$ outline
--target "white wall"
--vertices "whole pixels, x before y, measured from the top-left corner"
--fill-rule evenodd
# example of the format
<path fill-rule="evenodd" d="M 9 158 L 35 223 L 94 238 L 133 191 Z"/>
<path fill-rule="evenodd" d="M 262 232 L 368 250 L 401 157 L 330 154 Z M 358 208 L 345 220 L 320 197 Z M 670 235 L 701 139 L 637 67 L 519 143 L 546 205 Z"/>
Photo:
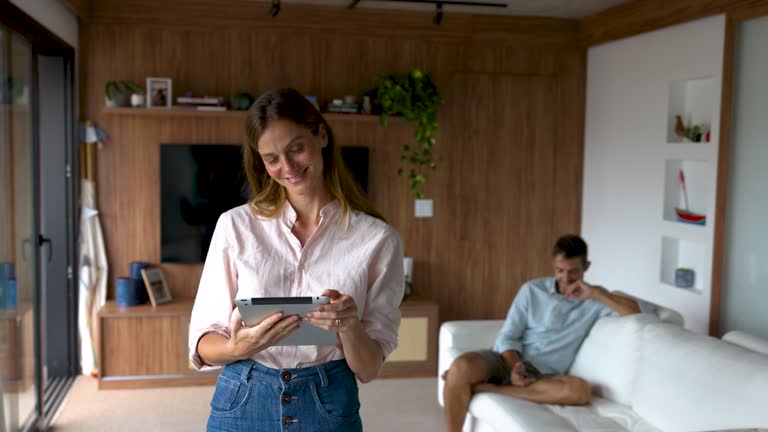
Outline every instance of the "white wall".
<path fill-rule="evenodd" d="M 730 144 L 730 174 L 726 224 L 726 258 L 723 281 L 721 310 L 722 316 L 722 332 L 739 329 L 768 339 L 768 252 L 768 171 L 765 166 L 768 161 L 768 86 L 768 59 L 765 48 L 768 44 L 768 16 L 742 23 L 737 32 L 734 77 L 734 96 L 732 134 Z"/>
<path fill-rule="evenodd" d="M 78 29 L 77 18 L 74 12 L 61 0 L 10 0 L 10 2 L 18 7 L 48 29 L 74 48 L 78 48 Z"/>
<path fill-rule="evenodd" d="M 720 15 L 651 32 L 590 48 L 588 58 L 582 233 L 589 246 L 593 265 L 588 274 L 590 281 L 674 308 L 683 314 L 688 328 L 701 332 L 708 331 L 711 290 L 711 272 L 717 156 L 725 19 Z M 705 227 L 664 220 L 665 205 L 680 205 L 680 187 L 676 170 L 668 175 L 668 161 L 690 161 L 675 166 L 692 167 L 685 171 L 691 200 L 697 203 L 694 210 L 708 214 Z M 709 112 L 712 141 L 707 143 L 670 143 L 670 106 L 686 117 L 699 117 Z M 697 271 L 697 290 L 682 289 L 662 282 L 675 267 L 694 267 Z M 677 94 L 687 88 L 694 94 Z M 673 208 L 665 210 L 667 214 L 675 215 Z M 665 248 L 663 238 L 668 238 Z"/>

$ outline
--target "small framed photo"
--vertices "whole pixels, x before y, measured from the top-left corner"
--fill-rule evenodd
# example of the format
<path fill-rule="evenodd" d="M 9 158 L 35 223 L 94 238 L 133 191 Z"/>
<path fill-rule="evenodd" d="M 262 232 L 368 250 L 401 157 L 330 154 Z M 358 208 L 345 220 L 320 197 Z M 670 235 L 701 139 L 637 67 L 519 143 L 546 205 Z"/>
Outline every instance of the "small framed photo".
<path fill-rule="evenodd" d="M 170 302 L 172 298 L 161 268 L 155 267 L 151 267 L 140 270 L 148 292 L 152 306 L 155 307 L 158 305 Z"/>
<path fill-rule="evenodd" d="M 146 104 L 147 108 L 172 108 L 172 80 L 168 78 L 147 77 L 146 82 L 146 89 L 147 93 L 146 100 Z"/>

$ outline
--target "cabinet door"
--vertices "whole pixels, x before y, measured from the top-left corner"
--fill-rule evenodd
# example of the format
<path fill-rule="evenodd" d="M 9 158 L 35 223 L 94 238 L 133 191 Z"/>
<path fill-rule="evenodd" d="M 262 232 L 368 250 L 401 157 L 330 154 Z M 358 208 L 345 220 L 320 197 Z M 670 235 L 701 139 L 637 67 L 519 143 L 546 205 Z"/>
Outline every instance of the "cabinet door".
<path fill-rule="evenodd" d="M 166 316 L 162 317 L 148 317 L 114 318 L 104 319 L 102 340 L 104 357 L 103 376 L 172 375 L 184 373 L 182 359 L 186 357 L 182 320 L 180 316 Z"/>

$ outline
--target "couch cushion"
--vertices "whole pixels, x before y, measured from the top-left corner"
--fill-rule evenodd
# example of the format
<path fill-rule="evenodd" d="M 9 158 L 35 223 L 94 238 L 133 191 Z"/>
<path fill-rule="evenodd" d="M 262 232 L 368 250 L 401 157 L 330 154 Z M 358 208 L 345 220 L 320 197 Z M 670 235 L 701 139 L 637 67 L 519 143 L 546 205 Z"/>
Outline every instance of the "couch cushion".
<path fill-rule="evenodd" d="M 618 403 L 631 406 L 636 363 L 639 355 L 639 341 L 643 326 L 649 323 L 659 322 L 657 316 L 644 314 L 636 314 L 623 317 L 605 317 L 599 320 L 593 327 L 577 353 L 569 374 L 580 377 L 592 384 L 594 394 L 610 399 Z"/>
<path fill-rule="evenodd" d="M 581 407 L 537 404 L 507 396 L 488 393 L 473 396 L 469 410 L 470 414 L 495 430 L 502 432 L 558 431 L 605 432 L 629 431 L 636 432 L 661 432 L 654 428 L 650 427 L 629 408 L 609 401 L 596 399 L 591 405 Z M 604 415 L 604 411 L 613 416 Z M 599 413 L 597 408 L 603 411 Z"/>
<path fill-rule="evenodd" d="M 632 432 L 662 432 L 642 418 L 633 410 L 629 406 L 617 403 L 608 399 L 597 397 L 593 397 L 591 404 L 592 409 L 599 415 L 619 424 L 622 429 Z"/>
<path fill-rule="evenodd" d="M 667 431 L 693 431 L 764 427 L 768 427 L 768 409 L 765 401 L 768 390 L 768 356 L 752 352 L 717 339 L 691 332 L 673 325 L 661 323 L 654 323 L 643 327 L 641 341 L 643 348 L 637 364 L 637 378 L 631 407 L 641 416 L 660 429 Z"/>
<path fill-rule="evenodd" d="M 492 426 L 496 431 L 513 432 L 527 432 L 532 431 L 543 432 L 578 431 L 564 419 L 554 413 L 545 406 L 503 395 L 491 393 L 482 393 L 474 396 L 470 402 L 469 413 L 473 416 Z"/>

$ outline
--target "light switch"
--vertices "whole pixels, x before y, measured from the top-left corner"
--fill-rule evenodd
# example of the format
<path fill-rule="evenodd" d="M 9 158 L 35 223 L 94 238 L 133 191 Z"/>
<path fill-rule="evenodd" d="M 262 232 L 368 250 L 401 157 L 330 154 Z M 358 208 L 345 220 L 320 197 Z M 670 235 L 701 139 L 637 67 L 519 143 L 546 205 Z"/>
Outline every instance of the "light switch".
<path fill-rule="evenodd" d="M 433 217 L 433 199 L 416 199 L 414 207 L 415 211 L 415 217 L 420 218 L 429 218 Z"/>

